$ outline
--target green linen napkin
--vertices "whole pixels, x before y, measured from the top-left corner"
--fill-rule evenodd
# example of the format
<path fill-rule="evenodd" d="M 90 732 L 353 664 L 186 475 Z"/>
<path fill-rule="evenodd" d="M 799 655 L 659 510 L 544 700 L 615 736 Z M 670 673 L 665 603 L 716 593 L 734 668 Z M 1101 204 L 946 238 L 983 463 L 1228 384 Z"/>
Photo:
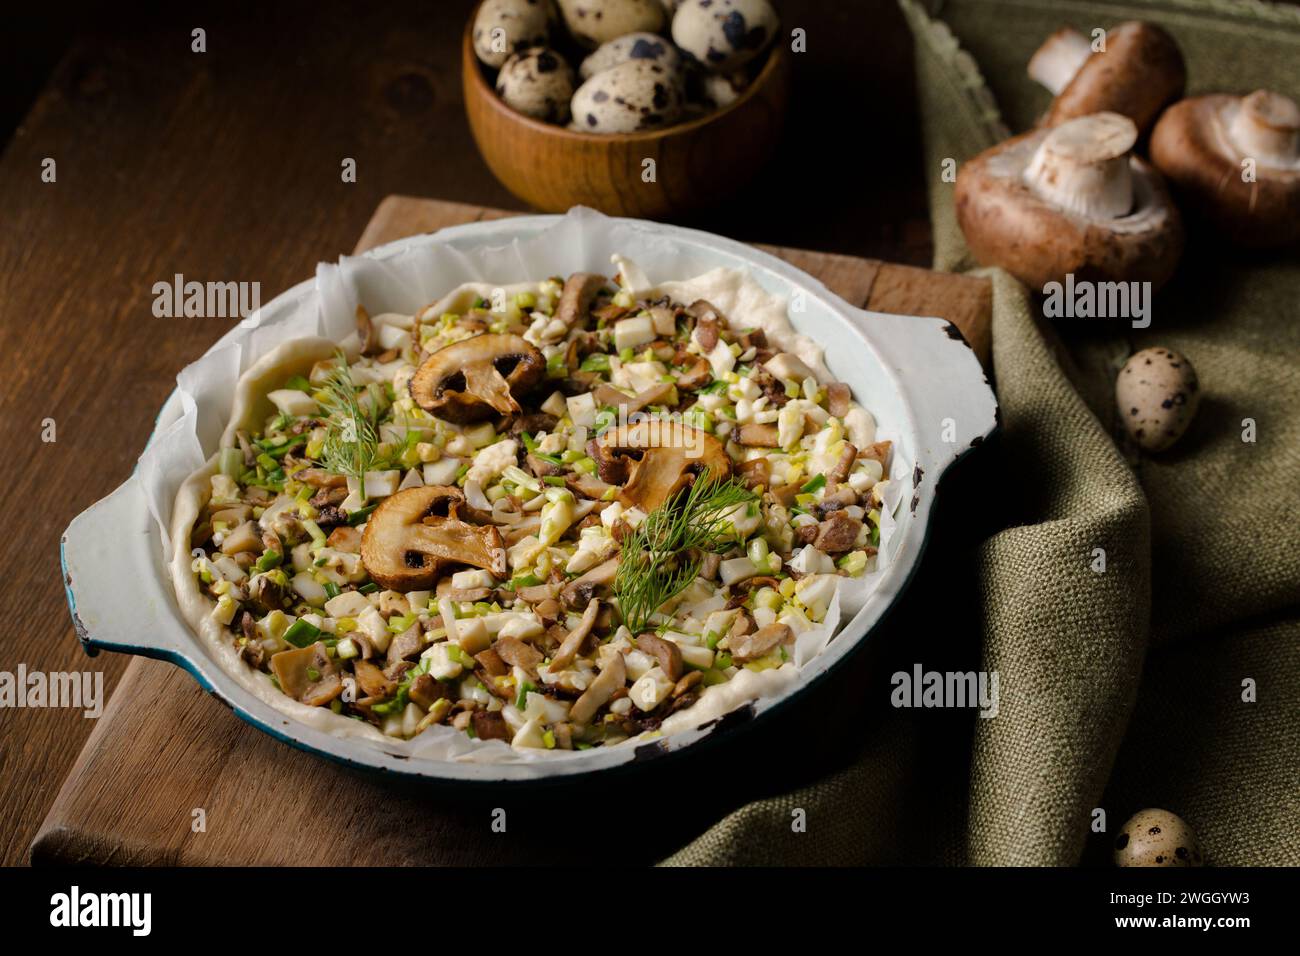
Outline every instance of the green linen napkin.
<path fill-rule="evenodd" d="M 1050 328 L 1022 285 L 995 269 L 993 361 L 1004 426 L 974 474 L 943 490 L 958 503 L 936 516 L 958 530 L 940 531 L 925 565 L 942 564 L 942 575 L 922 575 L 907 603 L 928 606 L 929 632 L 885 630 L 894 663 L 931 659 L 966 642 L 1000 678 L 1000 709 L 995 719 L 938 720 L 920 711 L 874 708 L 847 763 L 814 783 L 783 789 L 736 810 L 667 860 L 668 864 L 966 863 L 980 865 L 1107 863 L 1114 835 L 1128 815 L 1148 805 L 1173 810 L 1193 825 L 1210 865 L 1300 864 L 1300 338 L 1300 252 L 1247 253 L 1219 246 L 1207 229 L 1194 227 L 1177 278 L 1156 297 L 1151 327 Z M 1300 9 L 1229 0 L 1158 0 L 1117 4 L 1038 0 L 898 0 L 914 34 L 937 269 L 972 269 L 941 170 L 1032 124 L 1050 99 L 1025 76 L 1025 64 L 1042 39 L 1066 23 L 1087 32 L 1132 18 L 1157 21 L 1175 35 L 1188 62 L 1190 93 L 1268 88 L 1300 97 Z M 1165 454 L 1127 461 L 1114 440 L 1113 380 L 1128 353 L 1157 343 L 1182 351 L 1197 367 L 1204 400 L 1187 436 Z M 888 694 L 884 676 L 863 683 L 863 694 Z M 950 583 L 967 577 L 976 584 L 964 602 Z M 1105 571 L 1095 571 L 1096 548 L 1105 549 Z M 991 512 L 971 520 L 972 502 Z"/>

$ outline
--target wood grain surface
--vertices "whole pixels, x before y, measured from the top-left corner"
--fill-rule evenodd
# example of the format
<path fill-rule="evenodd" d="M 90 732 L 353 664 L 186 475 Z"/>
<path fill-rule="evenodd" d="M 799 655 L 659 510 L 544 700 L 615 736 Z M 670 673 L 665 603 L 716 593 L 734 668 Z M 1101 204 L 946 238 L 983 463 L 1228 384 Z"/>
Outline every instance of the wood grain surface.
<path fill-rule="evenodd" d="M 528 799 L 515 839 L 495 841 L 489 826 L 492 809 L 507 801 L 520 810 L 519 792 L 502 790 L 500 799 L 444 792 L 431 802 L 429 787 L 401 786 L 362 776 L 301 752 L 246 726 L 175 666 L 139 658 L 130 663 L 108 710 L 98 722 L 33 843 L 33 859 L 42 862 L 287 865 L 292 863 L 453 864 L 473 862 L 527 863 L 555 857 L 567 862 L 590 862 L 602 849 L 583 844 L 559 851 L 545 848 L 550 826 L 583 826 L 582 814 L 562 798 Z M 795 250 L 772 249 L 819 278 L 851 302 L 874 308 L 877 287 L 903 301 L 923 301 L 942 315 L 945 295 L 969 313 L 962 318 L 977 338 L 987 340 L 989 313 L 968 310 L 987 283 L 867 260 Z M 504 211 L 412 197 L 391 197 L 382 202 L 357 245 L 357 252 L 412 234 L 507 215 Z M 640 863 L 656 859 L 681 845 L 708 817 L 672 814 L 642 828 L 630 847 Z M 675 766 L 648 785 L 667 788 L 679 772 Z M 729 778 L 728 789 L 734 800 L 746 791 Z M 265 809 L 295 806 L 291 819 Z M 338 833 L 338 820 L 360 821 Z M 200 810 L 205 829 L 190 826 Z M 328 845 L 320 845 L 320 833 L 331 833 Z M 545 817 L 529 817 L 545 805 Z"/>
<path fill-rule="evenodd" d="M 151 288 L 179 272 L 192 280 L 260 281 L 264 301 L 310 274 L 316 262 L 350 249 L 382 198 L 392 193 L 435 195 L 493 207 L 512 202 L 474 149 L 461 100 L 459 46 L 472 0 L 412 5 L 356 5 L 334 0 L 290 0 L 272 5 L 231 3 L 48 6 L 28 8 L 11 25 L 25 37 L 23 55 L 4 61 L 4 77 L 17 66 L 57 62 L 52 74 L 5 87 L 5 109 L 26 111 L 15 128 L 0 120 L 0 211 L 0 371 L 0 441 L 18 453 L 0 509 L 0 594 L 7 617 L 0 631 L 0 670 L 102 672 L 106 694 L 118 687 L 129 660 L 113 655 L 86 658 L 75 638 L 64 604 L 57 551 L 59 535 L 72 517 L 127 478 L 179 369 L 202 354 L 229 326 L 227 320 L 153 318 Z M 791 0 L 783 5 L 809 34 L 809 53 L 792 58 L 792 108 L 775 158 L 744 197 L 693 218 L 693 225 L 741 238 L 924 264 L 930 252 L 907 31 L 892 1 Z M 33 837 L 96 723 L 71 709 L 0 710 L 0 864 L 25 862 Z M 205 768 L 222 764 L 208 744 L 190 743 L 137 778 L 141 793 L 116 810 L 125 818 L 147 821 L 148 847 L 181 842 L 190 808 L 139 808 L 160 776 L 209 781 Z M 151 664 L 125 693 L 152 700 L 196 692 L 192 680 L 164 665 Z M 869 123 L 874 141 L 890 149 L 847 149 L 842 136 L 846 96 L 857 97 L 852 123 Z M 204 714 L 223 734 L 260 738 L 210 700 Z M 339 163 L 348 156 L 357 160 L 357 182 L 342 183 Z M 191 52 L 191 29 L 207 29 L 207 53 Z M 126 859 L 130 846 L 108 845 L 94 859 Z M 42 162 L 56 160 L 57 182 L 41 182 Z M 41 441 L 44 420 L 55 421 L 57 442 Z M 14 105 L 27 89 L 40 91 L 29 107 Z M 860 36 L 873 36 L 872 56 L 864 62 Z M 299 758 L 282 746 L 261 738 L 257 745 Z"/>

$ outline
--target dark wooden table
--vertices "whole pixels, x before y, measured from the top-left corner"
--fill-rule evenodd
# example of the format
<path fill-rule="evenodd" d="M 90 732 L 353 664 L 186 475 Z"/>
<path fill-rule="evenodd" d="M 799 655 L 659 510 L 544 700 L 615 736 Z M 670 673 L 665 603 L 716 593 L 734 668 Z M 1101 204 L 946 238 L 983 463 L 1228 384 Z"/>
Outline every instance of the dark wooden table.
<path fill-rule="evenodd" d="M 102 670 L 110 694 L 127 661 L 108 654 L 88 660 L 75 640 L 64 602 L 57 551 L 60 532 L 75 514 L 119 484 L 130 472 L 177 372 L 224 332 L 225 319 L 155 319 L 152 286 L 179 273 L 192 280 L 260 281 L 264 300 L 311 274 L 315 263 L 350 250 L 380 198 L 391 193 L 434 196 L 485 205 L 518 206 L 491 177 L 472 145 L 460 103 L 456 44 L 473 0 L 440 0 L 407 8 L 323 2 L 259 6 L 230 4 L 208 11 L 161 4 L 68 18 L 64 10 L 26 10 L 9 39 L 24 48 L 4 68 L 27 70 L 0 96 L 0 140 L 9 135 L 0 164 L 0 372 L 0 446 L 16 451 L 0 506 L 0 671 Z M 793 104 L 784 145 L 756 189 L 732 207 L 703 212 L 695 224 L 744 239 L 926 264 L 928 236 L 907 31 L 890 1 L 786 0 L 786 22 L 807 29 L 809 52 L 795 57 Z M 77 710 L 0 710 L 0 864 L 23 863 L 32 837 L 92 726 Z M 190 52 L 190 30 L 207 30 L 207 53 Z M 24 110 L 25 90 L 40 90 L 15 129 L 3 123 Z M 356 159 L 357 183 L 341 182 L 343 159 Z M 56 161 L 56 182 L 40 180 L 45 158 Z M 48 419 L 54 421 L 56 442 L 41 440 Z M 47 78 L 38 73 L 46 60 L 57 63 Z"/>

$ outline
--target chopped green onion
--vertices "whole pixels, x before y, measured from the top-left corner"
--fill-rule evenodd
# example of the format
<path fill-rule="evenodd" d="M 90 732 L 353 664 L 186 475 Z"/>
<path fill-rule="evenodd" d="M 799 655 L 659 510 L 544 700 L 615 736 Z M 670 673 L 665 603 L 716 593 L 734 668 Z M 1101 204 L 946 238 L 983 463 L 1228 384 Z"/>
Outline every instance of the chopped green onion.
<path fill-rule="evenodd" d="M 367 520 L 369 516 L 378 506 L 378 501 L 374 504 L 368 505 L 357 510 L 348 513 L 347 520 L 348 524 L 354 527 L 363 523 Z"/>
<path fill-rule="evenodd" d="M 580 366 L 581 370 L 586 372 L 603 373 L 608 373 L 611 369 L 609 354 L 596 352 L 585 357 Z"/>
<path fill-rule="evenodd" d="M 537 689 L 535 685 L 529 681 L 525 680 L 520 686 L 518 695 L 516 699 L 515 706 L 521 710 L 525 707 L 527 694 Z"/>
<path fill-rule="evenodd" d="M 282 556 L 279 552 L 268 550 L 256 560 L 253 566 L 254 572 L 265 572 L 280 566 L 282 560 Z"/>
<path fill-rule="evenodd" d="M 305 620 L 298 619 L 284 632 L 283 639 L 288 643 L 299 648 L 304 648 L 314 643 L 321 633 L 320 629 Z"/>
<path fill-rule="evenodd" d="M 824 474 L 820 473 L 803 485 L 801 489 L 802 493 L 812 494 L 826 486 L 827 480 Z"/>

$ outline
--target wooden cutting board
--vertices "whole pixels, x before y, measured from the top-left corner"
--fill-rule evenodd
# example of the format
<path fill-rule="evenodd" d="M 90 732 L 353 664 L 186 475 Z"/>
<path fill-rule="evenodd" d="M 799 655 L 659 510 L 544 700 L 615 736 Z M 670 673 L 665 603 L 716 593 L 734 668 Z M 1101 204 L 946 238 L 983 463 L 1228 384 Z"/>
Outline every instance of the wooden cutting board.
<path fill-rule="evenodd" d="M 671 759 L 660 768 L 540 792 L 451 790 L 367 776 L 294 749 L 245 724 L 176 666 L 140 658 L 132 661 L 64 784 L 32 845 L 32 862 L 120 865 L 344 865 L 590 863 L 652 862 L 675 850 L 731 808 L 771 788 L 775 776 L 783 787 L 825 771 L 843 742 L 833 739 L 811 746 L 806 705 L 797 705 L 759 734 L 745 735 L 723 750 L 720 761 L 710 752 Z M 860 258 L 792 249 L 763 247 L 811 274 L 853 304 L 876 311 L 939 316 L 956 324 L 987 366 L 990 344 L 991 291 L 988 282 Z M 394 196 L 381 203 L 357 246 L 358 252 L 401 237 L 511 213 L 441 201 Z M 618 832 L 616 858 L 593 810 L 612 804 L 625 823 Z M 834 695 L 838 683 L 832 679 L 817 695 Z M 672 807 L 671 813 L 652 813 L 654 806 Z"/>

